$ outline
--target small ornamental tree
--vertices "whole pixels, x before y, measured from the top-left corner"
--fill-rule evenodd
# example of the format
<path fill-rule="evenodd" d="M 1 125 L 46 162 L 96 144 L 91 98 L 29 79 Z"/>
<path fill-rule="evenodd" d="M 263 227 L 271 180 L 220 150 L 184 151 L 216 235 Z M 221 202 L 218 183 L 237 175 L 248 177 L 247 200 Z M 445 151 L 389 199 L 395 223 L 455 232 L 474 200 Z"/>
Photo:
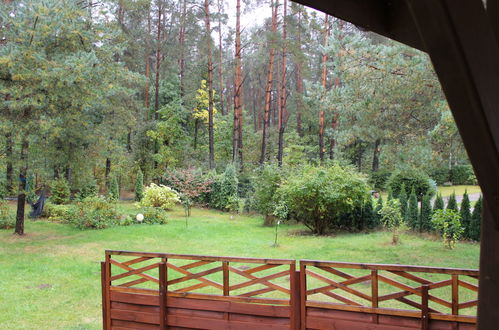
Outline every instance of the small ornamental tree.
<path fill-rule="evenodd" d="M 400 193 L 398 198 L 400 203 L 401 210 L 401 214 L 403 219 L 406 219 L 407 207 L 408 201 L 408 197 L 404 183 L 403 182 L 400 191 Z"/>
<path fill-rule="evenodd" d="M 450 210 L 455 210 L 453 211 L 459 212 L 456 199 L 455 192 L 453 192 L 449 197 L 446 210 L 447 209 Z"/>
<path fill-rule="evenodd" d="M 392 244 L 399 244 L 399 230 L 401 225 L 403 221 L 400 210 L 400 204 L 398 200 L 392 199 L 387 202 L 380 211 L 379 213 L 381 216 L 381 221 L 384 227 L 388 230 L 392 231 Z"/>
<path fill-rule="evenodd" d="M 468 234 L 469 234 L 469 239 L 476 241 L 480 241 L 480 232 L 482 216 L 482 197 L 480 196 L 479 200 L 476 202 L 472 213 L 471 218 Z"/>
<path fill-rule="evenodd" d="M 169 187 L 162 185 L 157 185 L 151 182 L 151 186 L 145 188 L 144 196 L 142 200 L 139 205 L 143 207 L 157 207 L 162 209 L 167 210 L 171 209 L 176 203 L 181 203 L 177 192 Z"/>
<path fill-rule="evenodd" d="M 193 169 L 172 171 L 168 173 L 166 179 L 176 191 L 180 192 L 180 198 L 185 210 L 187 216 L 191 216 L 191 209 L 194 202 L 201 194 L 210 192 L 211 190 L 210 186 L 213 182 L 212 180 L 206 179 L 199 175 L 197 175 Z"/>
<path fill-rule="evenodd" d="M 471 219 L 470 202 L 468 195 L 466 189 L 462 199 L 460 211 L 461 221 L 464 230 L 463 237 L 466 238 L 470 238 L 469 232 L 470 228 Z"/>
<path fill-rule="evenodd" d="M 433 208 L 433 212 L 435 212 L 437 210 L 441 210 L 445 208 L 444 202 L 442 197 L 440 193 L 439 194 L 438 193 L 434 202 Z"/>
<path fill-rule="evenodd" d="M 460 238 L 464 230 L 461 224 L 460 220 L 460 216 L 458 212 L 454 210 L 450 209 L 444 210 L 438 210 L 433 214 L 432 218 L 432 222 L 434 226 L 441 234 L 443 239 L 444 245 L 450 249 L 454 248 L 457 240 Z"/>
<path fill-rule="evenodd" d="M 142 169 L 141 171 L 140 167 L 137 173 L 135 185 L 135 201 L 140 202 L 142 199 L 144 195 L 143 174 Z"/>
<path fill-rule="evenodd" d="M 114 175 L 111 179 L 109 186 L 108 197 L 108 199 L 112 201 L 116 201 L 119 200 L 120 194 L 119 190 L 120 192 L 118 181 L 116 177 Z"/>
<path fill-rule="evenodd" d="M 337 228 L 341 225 L 341 221 L 344 216 L 354 211 L 357 207 L 361 207 L 368 199 L 369 195 L 368 190 L 367 180 L 353 169 L 348 167 L 342 167 L 338 165 L 333 165 L 329 167 L 315 166 L 306 166 L 303 170 L 300 175 L 289 176 L 276 191 L 286 203 L 289 209 L 289 213 L 297 220 L 301 222 L 316 234 L 322 235 L 332 228 Z"/>
<path fill-rule="evenodd" d="M 272 225 L 274 217 L 272 216 L 279 203 L 279 198 L 276 192 L 282 180 L 282 171 L 277 165 L 266 165 L 256 173 L 255 181 L 254 204 L 254 208 L 264 216 L 264 225 Z"/>
<path fill-rule="evenodd" d="M 427 195 L 423 196 L 419 219 L 420 219 L 419 227 L 420 231 L 431 231 L 432 229 L 432 224 L 431 220 L 432 214 L 431 200 L 431 196 L 427 194 Z"/>
<path fill-rule="evenodd" d="M 414 189 L 412 189 L 410 194 L 409 196 L 408 207 L 407 211 L 406 218 L 408 224 L 411 229 L 417 229 L 418 225 L 418 201 Z"/>
<path fill-rule="evenodd" d="M 378 227 L 381 223 L 381 216 L 379 213 L 379 212 L 382 208 L 384 204 L 383 200 L 381 196 L 380 194 L 380 196 L 377 200 L 375 209 L 374 210 L 374 214 L 376 221 Z"/>

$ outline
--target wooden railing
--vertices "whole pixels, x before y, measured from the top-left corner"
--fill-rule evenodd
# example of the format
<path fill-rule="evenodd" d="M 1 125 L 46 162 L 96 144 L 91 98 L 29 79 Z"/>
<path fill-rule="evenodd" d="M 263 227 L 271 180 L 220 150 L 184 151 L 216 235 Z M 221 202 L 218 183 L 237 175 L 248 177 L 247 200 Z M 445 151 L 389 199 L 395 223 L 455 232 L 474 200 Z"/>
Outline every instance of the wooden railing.
<path fill-rule="evenodd" d="M 367 264 L 301 260 L 300 264 L 302 304 L 302 320 L 306 319 L 307 307 L 369 313 L 375 315 L 389 315 L 422 319 L 423 329 L 427 329 L 429 320 L 437 320 L 476 324 L 476 307 L 478 303 L 478 270 L 457 269 L 394 265 Z"/>
<path fill-rule="evenodd" d="M 395 265 L 364 264 L 305 260 L 300 260 L 300 271 L 296 270 L 296 260 L 204 256 L 118 251 L 106 251 L 106 261 L 102 263 L 102 280 L 104 328 L 160 328 L 174 327 L 200 329 L 242 328 L 259 330 L 264 328 L 281 329 L 348 329 L 369 326 L 375 329 L 438 329 L 442 328 L 475 329 L 479 271 L 473 270 Z"/>

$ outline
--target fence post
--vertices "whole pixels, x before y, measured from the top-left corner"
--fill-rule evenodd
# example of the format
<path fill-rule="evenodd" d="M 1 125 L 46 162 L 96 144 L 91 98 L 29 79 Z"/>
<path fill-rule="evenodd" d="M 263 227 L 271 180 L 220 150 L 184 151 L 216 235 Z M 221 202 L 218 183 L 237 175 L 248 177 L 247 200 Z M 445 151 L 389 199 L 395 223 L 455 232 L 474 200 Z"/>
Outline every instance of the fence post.
<path fill-rule="evenodd" d="M 230 288 L 229 269 L 229 262 L 227 261 L 222 261 L 222 265 L 223 285 L 223 296 L 229 296 L 230 294 Z M 225 311 L 224 316 L 224 320 L 229 320 L 229 313 Z"/>
<path fill-rule="evenodd" d="M 290 265 L 290 277 L 291 281 L 290 285 L 291 293 L 290 300 L 291 306 L 291 329 L 299 330 L 301 326 L 301 305 L 300 282 L 300 271 L 296 271 L 296 265 Z"/>
<path fill-rule="evenodd" d="M 301 261 L 300 264 L 300 274 L 299 278 L 300 278 L 299 285 L 300 283 L 300 315 L 301 313 L 300 320 L 301 325 L 300 329 L 306 329 L 306 304 L 307 298 L 306 287 L 307 289 L 306 280 L 306 267 Z"/>
<path fill-rule="evenodd" d="M 167 267 L 166 262 L 167 264 L 167 258 L 163 258 L 161 263 L 159 263 L 159 290 L 160 324 L 160 329 L 168 329 L 167 308 Z"/>
<path fill-rule="evenodd" d="M 111 280 L 110 282 L 111 274 L 111 261 L 110 263 L 111 258 L 109 254 L 106 254 L 106 260 L 104 264 L 104 276 L 105 308 L 105 312 L 104 329 L 109 330 L 111 329 L 111 305 L 110 292 Z"/>
<path fill-rule="evenodd" d="M 371 303 L 373 308 L 378 308 L 379 306 L 378 293 L 378 270 L 372 270 L 371 273 Z M 376 312 L 374 315 L 373 313 L 373 322 L 377 324 L 378 322 L 379 324 L 379 316 Z"/>
<path fill-rule="evenodd" d="M 422 311 L 421 309 L 422 324 L 421 329 L 424 330 L 428 330 L 429 328 L 429 309 L 428 305 L 429 297 L 429 285 L 427 284 L 423 284 L 422 287 Z"/>
<path fill-rule="evenodd" d="M 101 262 L 101 281 L 102 301 L 102 311 L 103 325 L 103 329 L 107 330 L 106 324 L 107 316 L 106 304 L 107 300 L 106 289 L 106 264 L 105 262 Z"/>

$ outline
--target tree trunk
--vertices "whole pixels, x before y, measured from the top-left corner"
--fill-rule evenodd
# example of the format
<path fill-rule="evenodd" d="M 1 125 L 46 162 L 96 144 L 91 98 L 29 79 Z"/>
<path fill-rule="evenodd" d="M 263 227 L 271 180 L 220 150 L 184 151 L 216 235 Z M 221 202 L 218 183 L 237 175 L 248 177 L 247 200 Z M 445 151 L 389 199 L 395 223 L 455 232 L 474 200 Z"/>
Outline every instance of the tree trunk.
<path fill-rule="evenodd" d="M 6 187 L 9 194 L 13 193 L 14 189 L 13 174 L 13 166 L 12 162 L 13 156 L 13 142 L 12 135 L 10 132 L 5 135 L 6 143 L 5 147 L 6 163 Z"/>
<path fill-rule="evenodd" d="M 270 117 L 272 96 L 273 74 L 273 67 L 274 63 L 275 49 L 272 41 L 270 49 L 268 66 L 267 73 L 267 79 L 265 93 L 265 98 L 264 115 L 263 122 L 262 141 L 261 148 L 260 165 L 263 165 L 266 159 L 267 151 L 268 130 L 270 123 Z M 272 8 L 272 33 L 275 34 L 277 30 L 277 16 L 278 0 L 274 4 L 273 0 L 271 4 Z"/>
<path fill-rule="evenodd" d="M 301 58 L 295 58 L 296 74 L 296 81 L 297 103 L 296 105 L 297 109 L 296 115 L 297 127 L 296 125 L 297 132 L 300 137 L 303 137 L 302 120 L 303 98 L 304 86 L 303 88 L 302 67 Z M 298 42 L 299 52 L 301 52 L 301 20 L 302 8 L 300 5 L 298 15 L 297 38 Z"/>
<path fill-rule="evenodd" d="M 373 155 L 372 166 L 372 171 L 375 172 L 379 170 L 379 159 L 381 151 L 381 139 L 377 139 L 375 142 Z"/>
<path fill-rule="evenodd" d="M 224 95 L 223 72 L 223 58 L 222 35 L 222 18 L 221 20 L 223 9 L 223 0 L 218 0 L 218 14 L 219 20 L 218 18 L 219 34 L 219 73 L 220 93 L 219 91 L 220 97 L 220 103 L 221 113 L 222 115 L 226 115 L 226 113 L 224 105 Z"/>
<path fill-rule="evenodd" d="M 109 178 L 111 170 L 111 160 L 110 158 L 106 158 L 105 167 L 105 182 L 107 187 L 109 187 Z"/>
<path fill-rule="evenodd" d="M 162 4 L 158 3 L 158 15 L 157 32 L 156 65 L 155 89 L 155 108 L 154 119 L 157 120 L 159 119 L 159 84 L 160 76 L 161 54 L 161 26 L 162 10 L 161 5 Z M 155 153 L 157 152 L 155 149 Z"/>
<path fill-rule="evenodd" d="M 148 31 L 146 44 L 145 59 L 145 72 L 146 80 L 144 90 L 144 103 L 146 114 L 146 118 L 149 119 L 149 90 L 150 68 L 150 52 L 149 54 L 151 43 L 151 21 L 150 8 L 150 4 L 149 2 L 148 15 L 148 21 L 147 19 L 148 27 Z"/>
<path fill-rule="evenodd" d="M 278 119 L 278 166 L 281 167 L 282 165 L 283 154 L 284 140 L 284 134 L 287 120 L 286 97 L 286 66 L 287 62 L 286 53 L 287 49 L 286 44 L 287 33 L 286 29 L 287 5 L 287 0 L 284 0 L 283 9 L 283 33 L 282 38 L 284 45 L 282 51 L 281 70 L 281 74 L 280 105 Z"/>
<path fill-rule="evenodd" d="M 235 67 L 234 100 L 234 134 L 233 159 L 234 161 L 239 160 L 241 171 L 244 167 L 243 152 L 243 142 L 242 138 L 243 136 L 242 127 L 243 123 L 242 108 L 242 65 L 241 61 L 242 56 L 241 51 L 241 30 L 240 26 L 241 6 L 241 0 L 237 0 L 236 5 L 236 27 L 235 50 Z"/>
<path fill-rule="evenodd" d="M 183 0 L 183 5 L 180 24 L 179 39 L 180 54 L 179 65 L 180 87 L 180 94 L 182 100 L 185 93 L 185 85 L 184 81 L 185 69 L 185 33 L 186 17 L 187 13 L 186 4 L 187 0 Z"/>
<path fill-rule="evenodd" d="M 214 139 L 213 116 L 213 67 L 212 63 L 211 42 L 210 12 L 209 11 L 209 0 L 205 0 L 204 4 L 205 10 L 206 33 L 207 45 L 207 51 L 208 73 L 208 85 L 209 103 L 208 112 L 209 118 L 208 122 L 209 140 L 209 168 L 212 169 L 214 168 Z"/>
<path fill-rule="evenodd" d="M 16 223 L 15 228 L 15 234 L 24 235 L 24 223 L 25 213 L 26 193 L 27 165 L 27 155 L 29 143 L 25 135 L 22 142 L 20 158 L 19 184 L 19 191 L 17 203 Z"/>
<path fill-rule="evenodd" d="M 324 131 L 325 113 L 323 109 L 324 99 L 323 95 L 321 102 L 321 106 L 320 104 L 321 109 L 319 115 L 319 157 L 321 162 L 325 161 L 324 160 L 325 149 L 324 146 Z M 322 56 L 322 68 L 321 81 L 323 89 L 324 94 L 327 87 L 327 69 L 326 65 L 327 63 L 328 57 L 325 51 Z M 328 14 L 325 14 L 325 18 L 324 22 L 325 26 L 324 32 L 323 41 L 324 48 L 326 48 L 328 44 L 328 39 L 330 31 L 329 28 L 329 18 Z"/>

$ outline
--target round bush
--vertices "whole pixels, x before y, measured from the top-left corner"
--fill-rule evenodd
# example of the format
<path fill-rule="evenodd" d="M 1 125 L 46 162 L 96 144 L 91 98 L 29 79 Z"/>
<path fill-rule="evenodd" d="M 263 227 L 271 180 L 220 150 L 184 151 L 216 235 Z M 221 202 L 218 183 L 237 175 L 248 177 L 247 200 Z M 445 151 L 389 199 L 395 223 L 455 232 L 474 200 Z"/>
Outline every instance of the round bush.
<path fill-rule="evenodd" d="M 439 167 L 433 169 L 430 174 L 431 178 L 439 185 L 443 185 L 448 182 L 450 181 L 450 172 L 448 168 L 446 167 Z"/>
<path fill-rule="evenodd" d="M 140 201 L 140 206 L 145 207 L 156 207 L 161 208 L 165 210 L 171 209 L 176 203 L 180 203 L 180 199 L 177 192 L 169 187 L 162 185 L 158 185 L 151 183 L 150 187 L 146 187 L 144 192 L 144 196 L 141 202 Z"/>
<path fill-rule="evenodd" d="M 399 170 L 393 173 L 389 179 L 386 185 L 386 189 L 391 191 L 396 199 L 400 194 L 402 185 L 404 185 L 408 195 L 413 189 L 419 200 L 424 195 L 428 195 L 432 196 L 435 192 L 435 189 L 432 184 L 428 175 L 422 171 L 415 169 L 405 169 L 403 170 Z"/>

